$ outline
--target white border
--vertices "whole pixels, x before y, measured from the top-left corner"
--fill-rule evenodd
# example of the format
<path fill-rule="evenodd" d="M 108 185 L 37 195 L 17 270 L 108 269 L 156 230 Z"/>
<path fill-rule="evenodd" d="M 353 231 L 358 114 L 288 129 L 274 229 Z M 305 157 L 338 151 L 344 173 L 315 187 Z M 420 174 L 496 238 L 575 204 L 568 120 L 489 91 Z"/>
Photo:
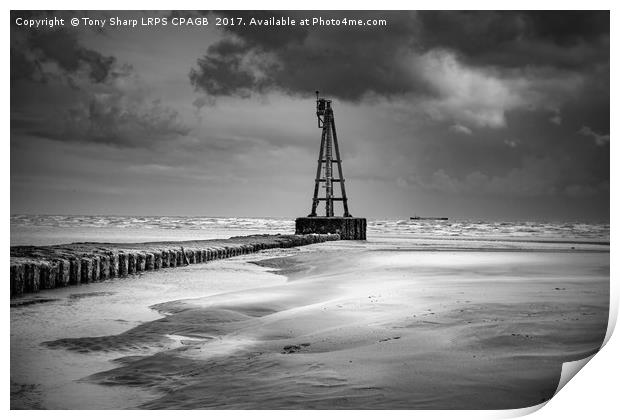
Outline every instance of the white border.
<path fill-rule="evenodd" d="M 8 9 L 38 9 L 95 10 L 99 9 L 126 10 L 200 10 L 225 9 L 251 10 L 260 9 L 283 10 L 316 10 L 329 9 L 352 10 L 465 9 L 511 10 L 516 9 L 547 10 L 611 10 L 611 75 L 617 74 L 617 34 L 618 22 L 616 1 L 591 0 L 587 2 L 526 0 L 497 2 L 476 0 L 468 1 L 419 1 L 413 2 L 384 0 L 380 2 L 338 1 L 290 4 L 292 2 L 280 0 L 209 2 L 179 0 L 174 2 L 156 0 L 89 2 L 71 0 L 53 2 L 37 0 L 33 1 L 7 1 Z M 617 338 L 608 334 L 606 347 L 584 367 L 576 379 L 571 381 L 542 409 L 530 415 L 531 419 L 560 419 L 609 418 L 618 412 L 617 396 L 619 343 Z M 434 419 L 457 418 L 462 419 L 503 418 L 527 414 L 528 409 L 500 411 L 384 411 L 379 412 L 363 411 L 341 411 L 316 413 L 311 411 L 205 412 L 198 411 L 177 413 L 171 412 L 79 412 L 10 412 L 10 416 L 18 418 L 36 416 L 72 418 L 115 416 L 138 418 L 167 418 L 177 415 L 192 417 L 205 416 L 229 419 L 239 416 L 273 420 L 294 416 L 300 420 L 313 418 L 317 415 L 337 418 L 348 417 L 357 419 L 378 416 L 408 419 L 412 416 Z M 8 272 L 10 225 L 10 161 L 9 131 L 10 123 L 9 66 L 7 62 L 2 68 L 2 80 L 6 81 L 3 107 L 5 139 L 2 143 L 1 163 L 5 174 L 3 181 L 4 200 L 2 206 L 5 222 L 2 226 L 3 237 L 4 273 Z M 618 264 L 613 262 L 617 253 L 612 247 L 610 328 L 615 324 L 618 311 Z M 2 349 L 3 371 L 7 372 L 2 385 L 4 406 L 8 412 L 10 396 L 8 374 L 10 370 L 9 348 L 6 344 Z M 611 105 L 612 115 L 617 109 L 617 81 L 611 77 Z M 611 189 L 611 219 L 615 219 L 618 207 L 617 196 Z M 10 49 L 10 25 L 4 29 L 5 55 Z M 9 336 L 9 307 L 3 323 L 5 337 Z M 618 174 L 615 165 L 611 165 L 611 184 L 616 185 Z M 611 140 L 611 160 L 617 162 L 617 148 Z M 612 222 L 611 237 L 616 238 L 617 227 Z M 610 131 L 616 132 L 616 123 L 612 117 Z M 5 281 L 5 289 L 8 295 L 8 281 Z"/>

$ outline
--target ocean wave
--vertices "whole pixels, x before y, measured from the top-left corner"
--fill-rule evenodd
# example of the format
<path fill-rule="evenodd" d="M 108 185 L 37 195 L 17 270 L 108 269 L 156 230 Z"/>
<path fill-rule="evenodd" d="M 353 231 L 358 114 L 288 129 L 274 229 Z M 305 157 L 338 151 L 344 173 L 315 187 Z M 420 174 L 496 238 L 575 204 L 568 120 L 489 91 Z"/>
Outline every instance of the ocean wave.
<path fill-rule="evenodd" d="M 410 220 L 376 219 L 368 221 L 368 234 L 396 236 L 444 238 L 457 237 L 492 238 L 509 238 L 547 240 L 579 240 L 609 242 L 610 228 L 609 223 L 509 221 L 437 220 Z M 294 230 L 294 220 L 281 218 L 170 216 L 99 216 L 77 215 L 12 215 L 11 220 L 11 229 L 27 229 L 31 232 L 38 230 L 65 230 L 76 229 L 92 231 L 95 237 L 98 229 L 113 230 L 170 230 L 185 232 L 216 233 L 220 231 L 254 231 L 258 233 L 287 233 Z"/>

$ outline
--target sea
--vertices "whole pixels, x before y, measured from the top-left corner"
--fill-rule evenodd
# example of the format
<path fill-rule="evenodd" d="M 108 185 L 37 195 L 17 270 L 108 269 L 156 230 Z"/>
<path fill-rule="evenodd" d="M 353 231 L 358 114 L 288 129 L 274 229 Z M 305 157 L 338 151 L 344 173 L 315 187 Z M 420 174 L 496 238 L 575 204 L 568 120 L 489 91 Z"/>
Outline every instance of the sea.
<path fill-rule="evenodd" d="M 158 216 L 107 216 L 79 215 L 29 215 L 18 214 L 10 216 L 11 245 L 51 245 L 78 242 L 114 242 L 118 243 L 215 239 L 258 234 L 289 234 L 295 232 L 294 220 L 289 218 Z M 368 219 L 367 232 L 369 238 L 435 239 L 513 240 L 517 241 L 590 243 L 602 245 L 610 244 L 610 223 L 596 223 L 549 221 L 493 221 L 457 219 L 449 220 Z"/>

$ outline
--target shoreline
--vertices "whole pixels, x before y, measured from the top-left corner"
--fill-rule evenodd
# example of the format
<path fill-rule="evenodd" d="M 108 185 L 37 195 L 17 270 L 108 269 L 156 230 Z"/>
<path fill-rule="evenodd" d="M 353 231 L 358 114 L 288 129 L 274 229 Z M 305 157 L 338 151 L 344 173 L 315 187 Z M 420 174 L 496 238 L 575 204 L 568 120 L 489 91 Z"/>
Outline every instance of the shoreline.
<path fill-rule="evenodd" d="M 132 275 L 137 273 L 200 263 L 252 253 L 267 249 L 300 246 L 340 239 L 338 235 L 322 234 L 298 235 L 274 234 L 256 234 L 244 236 L 235 236 L 225 239 L 188 240 L 180 241 L 154 241 L 133 243 L 82 242 L 58 245 L 28 246 L 10 246 L 10 295 L 13 303 L 20 304 L 19 297 L 27 297 L 42 290 L 79 285 Z M 369 243 L 375 244 L 386 243 L 391 250 L 395 243 L 403 244 L 394 249 L 417 251 L 475 251 L 498 252 L 510 251 L 565 252 L 609 252 L 609 242 L 578 239 L 572 240 L 543 238 L 545 239 L 505 237 L 441 237 L 377 235 L 369 238 Z M 360 242 L 361 247 L 367 242 Z"/>

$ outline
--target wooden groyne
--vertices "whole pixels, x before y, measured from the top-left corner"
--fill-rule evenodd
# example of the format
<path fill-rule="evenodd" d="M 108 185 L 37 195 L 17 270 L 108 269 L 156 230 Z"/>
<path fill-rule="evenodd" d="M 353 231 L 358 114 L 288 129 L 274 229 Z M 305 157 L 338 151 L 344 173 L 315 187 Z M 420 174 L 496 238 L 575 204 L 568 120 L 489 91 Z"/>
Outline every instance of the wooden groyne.
<path fill-rule="evenodd" d="M 109 243 L 76 243 L 64 245 L 44 246 L 11 246 L 10 271 L 10 289 L 11 297 L 19 296 L 25 293 L 35 293 L 42 290 L 101 281 L 112 278 L 128 276 L 136 273 L 211 261 L 260 251 L 264 249 L 279 248 L 287 248 L 340 239 L 338 234 L 309 234 L 307 235 L 260 235 L 237 237 L 221 240 L 186 241 L 180 242 L 160 242 L 115 244 Z"/>

